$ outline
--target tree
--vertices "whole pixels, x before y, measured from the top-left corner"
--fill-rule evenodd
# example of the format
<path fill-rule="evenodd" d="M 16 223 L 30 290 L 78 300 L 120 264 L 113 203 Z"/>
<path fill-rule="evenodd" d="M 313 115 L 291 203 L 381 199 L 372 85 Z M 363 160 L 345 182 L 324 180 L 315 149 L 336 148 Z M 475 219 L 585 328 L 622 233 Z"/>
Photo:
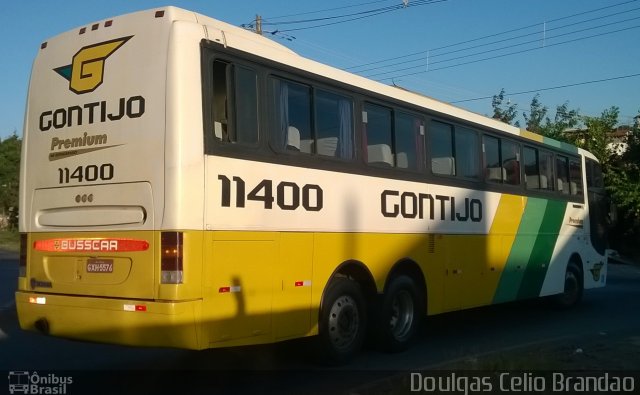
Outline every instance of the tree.
<path fill-rule="evenodd" d="M 574 138 L 574 144 L 591 152 L 600 162 L 605 172 L 606 177 L 614 150 L 612 146 L 612 137 L 611 133 L 615 128 L 618 122 L 619 111 L 618 107 L 613 106 L 605 111 L 598 117 L 592 117 L 586 116 L 582 118 L 586 127 L 585 132 L 577 134 Z"/>
<path fill-rule="evenodd" d="M 533 98 L 530 105 L 530 112 L 528 116 L 526 112 L 523 112 L 523 116 L 525 120 L 526 124 L 526 130 L 535 133 L 541 134 L 542 123 L 546 116 L 548 109 L 548 107 L 541 104 L 539 100 L 539 94 L 536 94 Z"/>
<path fill-rule="evenodd" d="M 627 217 L 632 217 L 639 226 L 640 224 L 640 126 L 636 123 L 629 132 L 626 140 L 627 148 L 622 155 L 612 157 L 609 163 L 610 171 L 609 177 L 607 178 L 609 190 L 614 201 L 621 210 L 623 215 Z"/>
<path fill-rule="evenodd" d="M 539 94 L 536 94 L 531 102 L 529 114 L 523 112 L 523 116 L 526 122 L 528 131 L 546 136 L 558 140 L 563 141 L 567 141 L 566 130 L 574 127 L 578 125 L 580 121 L 579 112 L 577 109 L 569 110 L 569 106 L 568 101 L 556 107 L 556 113 L 553 121 L 547 116 L 548 112 L 548 107 L 541 104 L 539 100 Z"/>
<path fill-rule="evenodd" d="M 21 139 L 14 133 L 12 136 L 0 142 L 0 215 L 8 219 L 8 224 L 11 229 L 15 229 L 17 225 L 18 203 L 19 171 L 20 163 Z"/>
<path fill-rule="evenodd" d="M 492 102 L 493 112 L 494 112 L 492 118 L 499 120 L 508 124 L 511 124 L 517 115 L 517 104 L 511 104 L 508 100 L 506 104 L 503 104 L 504 100 L 505 92 L 504 87 L 499 94 L 493 96 Z M 519 122 L 515 122 L 514 125 L 519 127 Z"/>
<path fill-rule="evenodd" d="M 555 116 L 553 122 L 548 118 L 546 118 L 546 122 L 540 133 L 547 137 L 562 141 L 566 140 L 566 131 L 577 126 L 580 122 L 580 117 L 578 109 L 569 110 L 567 101 L 561 105 L 557 106 Z"/>
<path fill-rule="evenodd" d="M 605 179 L 609 193 L 618 210 L 618 222 L 611 235 L 613 247 L 625 255 L 631 256 L 640 259 L 640 126 L 636 123 L 629 131 L 626 139 L 627 149 L 620 155 L 616 155 L 611 158 L 609 165 L 609 171 Z"/>

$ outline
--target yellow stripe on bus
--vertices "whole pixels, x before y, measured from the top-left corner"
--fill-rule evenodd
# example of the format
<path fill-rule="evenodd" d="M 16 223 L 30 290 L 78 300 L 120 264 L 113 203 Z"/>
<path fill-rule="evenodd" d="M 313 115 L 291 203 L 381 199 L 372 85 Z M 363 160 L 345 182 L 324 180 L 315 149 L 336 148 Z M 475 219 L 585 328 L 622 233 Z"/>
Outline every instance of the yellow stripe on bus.
<path fill-rule="evenodd" d="M 527 197 L 503 194 L 501 198 L 489 233 L 487 253 L 487 265 L 500 275 L 503 272 L 516 236 L 527 201 Z M 483 304 L 491 304 L 498 286 L 500 276 L 490 276 L 491 282 L 486 283 L 487 299 L 482 300 Z"/>
<path fill-rule="evenodd" d="M 544 138 L 542 135 L 535 133 L 530 132 L 526 130 L 520 130 L 520 134 L 521 136 L 538 142 L 543 143 Z"/>

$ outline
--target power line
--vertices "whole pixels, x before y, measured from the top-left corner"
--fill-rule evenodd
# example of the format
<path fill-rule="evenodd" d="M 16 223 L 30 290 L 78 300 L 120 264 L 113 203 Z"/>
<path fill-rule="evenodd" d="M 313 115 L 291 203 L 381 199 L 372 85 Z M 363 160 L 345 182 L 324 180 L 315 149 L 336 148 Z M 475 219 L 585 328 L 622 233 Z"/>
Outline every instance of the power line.
<path fill-rule="evenodd" d="M 543 50 L 543 49 L 580 41 L 630 30 L 640 28 L 640 25 L 634 26 L 597 34 L 578 38 L 557 43 L 550 44 L 546 44 L 545 47 L 538 47 L 526 49 L 474 60 L 471 61 L 458 63 L 451 65 L 434 68 L 429 67 L 429 70 L 423 70 L 415 72 L 398 75 L 381 79 L 382 80 L 391 80 L 389 79 L 415 75 L 433 71 L 441 70 L 481 62 L 529 52 Z M 425 64 L 420 66 L 413 66 L 395 70 L 378 73 L 366 76 L 368 78 L 378 77 L 383 75 L 392 74 L 419 68 L 425 68 Z M 457 59 L 462 57 L 458 57 L 459 58 L 445 60 L 432 63 L 432 64 L 441 63 Z M 486 52 L 476 54 L 472 56 L 480 55 L 485 53 L 494 52 L 492 51 L 484 51 Z"/>
<path fill-rule="evenodd" d="M 347 15 L 338 15 L 322 18 L 299 21 L 292 21 L 276 23 L 272 23 L 275 25 L 294 23 L 308 23 L 314 21 L 341 19 L 337 21 L 302 27 L 282 30 L 278 29 L 273 33 L 279 33 L 312 29 L 320 27 L 324 27 L 354 21 L 371 17 L 403 9 L 409 7 L 414 7 L 439 3 L 448 1 L 446 0 L 418 0 L 410 3 L 406 6 L 402 4 L 364 11 L 359 12 Z M 351 18 L 347 18 L 350 16 L 354 16 Z"/>
<path fill-rule="evenodd" d="M 379 0 L 377 1 L 372 1 L 356 4 L 350 5 L 331 8 L 320 10 L 310 11 L 298 13 L 279 16 L 271 17 L 267 17 L 264 19 L 272 20 L 276 19 L 280 19 L 313 14 L 320 13 L 345 9 L 352 8 L 360 7 L 360 6 L 386 2 L 393 1 L 395 2 L 395 0 Z"/>
<path fill-rule="evenodd" d="M 565 88 L 578 86 L 598 83 L 630 78 L 639 77 L 640 73 L 614 77 L 602 79 L 586 81 L 577 83 L 567 84 L 558 86 L 542 88 L 530 90 L 511 93 L 504 92 L 510 96 L 513 96 L 540 92 Z M 491 99 L 493 98 L 493 94 L 492 96 L 487 96 L 469 99 L 459 100 L 449 102 L 452 104 Z"/>
<path fill-rule="evenodd" d="M 363 67 L 409 57 L 419 55 L 423 55 L 440 50 L 479 41 L 486 39 L 533 28 L 534 27 L 539 27 L 543 22 L 525 26 L 475 38 L 458 42 L 427 50 L 420 51 L 408 54 L 379 60 L 345 68 L 345 70 L 351 70 Z M 545 23 L 552 23 L 567 19 L 616 7 L 631 3 L 637 2 L 639 0 L 630 0 L 621 3 L 581 12 L 549 20 Z M 620 14 L 618 13 L 605 16 L 600 18 L 602 18 Z M 638 9 L 634 9 L 621 12 L 622 13 L 633 11 Z M 490 44 L 481 44 L 485 46 Z M 363 71 L 354 71 L 358 73 Z"/>
<path fill-rule="evenodd" d="M 279 22 L 268 22 L 265 24 L 274 25 L 283 25 L 298 24 L 314 22 L 351 17 L 352 16 L 358 16 L 376 12 L 390 10 L 397 10 L 399 5 L 396 5 L 375 9 L 347 14 L 337 15 L 317 18 L 300 20 L 294 20 Z"/>

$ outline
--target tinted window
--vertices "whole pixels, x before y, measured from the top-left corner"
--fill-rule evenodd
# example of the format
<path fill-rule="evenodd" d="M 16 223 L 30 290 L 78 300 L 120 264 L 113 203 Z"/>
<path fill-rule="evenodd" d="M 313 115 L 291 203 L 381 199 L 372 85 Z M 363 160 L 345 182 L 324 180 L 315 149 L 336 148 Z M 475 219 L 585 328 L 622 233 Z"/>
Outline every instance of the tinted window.
<path fill-rule="evenodd" d="M 234 93 L 235 99 L 236 119 L 235 135 L 231 135 L 230 139 L 235 142 L 249 144 L 255 144 L 258 140 L 258 105 L 257 76 L 254 70 L 237 66 L 235 68 L 235 88 Z"/>
<path fill-rule="evenodd" d="M 455 161 L 453 153 L 453 134 L 452 126 L 438 122 L 432 122 L 429 134 L 429 144 L 431 155 L 431 169 L 434 174 L 449 175 L 455 175 Z"/>
<path fill-rule="evenodd" d="M 353 130 L 353 114 L 352 116 L 353 105 L 351 100 L 343 96 L 321 90 L 316 90 L 315 97 L 315 106 L 316 152 L 320 155 L 338 157 L 349 159 L 354 157 Z"/>
<path fill-rule="evenodd" d="M 570 194 L 569 169 L 569 160 L 566 156 L 557 155 L 556 158 L 557 190 L 563 194 Z"/>
<path fill-rule="evenodd" d="M 368 163 L 383 166 L 393 166 L 394 161 L 392 151 L 392 109 L 368 103 L 365 105 L 364 124 L 364 138 L 366 142 Z"/>
<path fill-rule="evenodd" d="M 271 134 L 271 142 L 275 149 L 281 151 L 287 150 L 308 153 L 314 153 L 312 128 L 311 121 L 311 89 L 309 86 L 289 81 L 277 79 L 272 79 L 273 98 L 273 102 L 275 110 L 274 118 L 276 122 Z"/>
<path fill-rule="evenodd" d="M 412 115 L 401 113 L 396 113 L 395 120 L 395 139 L 396 167 L 401 168 L 415 170 L 421 170 L 424 156 L 424 127 L 421 119 Z"/>
<path fill-rule="evenodd" d="M 459 176 L 467 178 L 477 178 L 479 175 L 479 139 L 477 133 L 472 130 L 464 128 L 456 128 L 455 133 L 455 152 L 456 174 Z"/>
<path fill-rule="evenodd" d="M 531 189 L 535 190 L 540 189 L 546 189 L 546 185 L 544 184 L 541 185 L 541 180 L 539 172 L 538 159 L 538 153 L 536 149 L 525 147 L 524 152 L 525 180 L 527 189 Z"/>
<path fill-rule="evenodd" d="M 554 169 L 553 154 L 550 152 L 541 150 L 539 153 L 540 177 L 540 183 L 541 181 L 540 189 L 552 191 L 554 190 L 555 180 Z"/>
<path fill-rule="evenodd" d="M 581 164 L 578 159 L 570 159 L 570 195 L 576 196 L 583 197 L 583 192 L 582 173 Z"/>
<path fill-rule="evenodd" d="M 486 180 L 492 182 L 497 182 L 501 183 L 503 179 L 503 172 L 501 164 L 500 153 L 499 139 L 489 136 L 484 136 L 483 139 L 484 144 L 485 176 Z"/>
<path fill-rule="evenodd" d="M 212 68 L 213 94 L 212 108 L 214 129 L 213 133 L 215 140 L 226 143 L 256 144 L 258 140 L 258 102 L 257 75 L 255 71 L 248 68 L 220 60 L 214 60 Z"/>
<path fill-rule="evenodd" d="M 520 185 L 520 177 L 519 145 L 512 141 L 501 139 L 501 153 L 502 167 L 504 170 L 503 175 L 505 176 L 504 183 L 512 185 Z"/>

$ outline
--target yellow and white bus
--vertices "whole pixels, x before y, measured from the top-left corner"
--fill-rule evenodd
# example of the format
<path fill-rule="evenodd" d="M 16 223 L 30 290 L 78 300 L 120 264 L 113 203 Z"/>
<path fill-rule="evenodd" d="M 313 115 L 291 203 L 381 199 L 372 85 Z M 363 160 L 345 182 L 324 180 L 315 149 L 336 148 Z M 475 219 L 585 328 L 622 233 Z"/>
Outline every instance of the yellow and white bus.
<path fill-rule="evenodd" d="M 22 245 L 16 302 L 21 327 L 63 337 L 120 344 L 200 349 L 273 342 L 314 335 L 328 357 L 342 362 L 357 352 L 370 330 L 386 350 L 400 350 L 409 346 L 423 317 L 471 307 L 552 295 L 565 307 L 579 302 L 584 289 L 604 286 L 607 270 L 604 243 L 603 187 L 596 159 L 588 152 L 396 87 L 388 86 L 300 57 L 285 47 L 256 34 L 189 11 L 170 7 L 130 14 L 85 25 L 43 42 L 33 66 L 25 120 L 20 192 Z"/>

